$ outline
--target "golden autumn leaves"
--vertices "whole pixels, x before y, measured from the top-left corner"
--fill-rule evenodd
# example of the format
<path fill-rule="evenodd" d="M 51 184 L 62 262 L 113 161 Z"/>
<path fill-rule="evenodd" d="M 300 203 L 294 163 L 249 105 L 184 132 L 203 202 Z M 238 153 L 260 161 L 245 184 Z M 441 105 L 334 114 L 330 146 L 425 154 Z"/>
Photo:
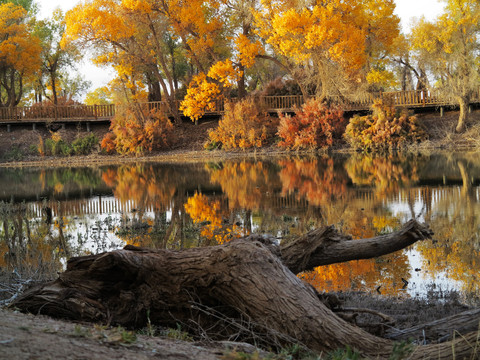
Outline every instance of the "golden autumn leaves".
<path fill-rule="evenodd" d="M 256 8 L 251 10 L 254 20 L 248 37 L 244 34 L 238 35 L 234 40 L 236 57 L 235 61 L 220 62 L 212 66 L 207 74 L 203 73 L 194 79 L 182 105 L 184 113 L 194 119 L 201 117 L 205 112 L 213 108 L 215 100 L 220 98 L 224 89 L 233 86 L 231 79 L 242 76 L 244 70 L 253 66 L 257 57 L 273 55 L 278 60 L 296 77 L 304 95 L 308 93 L 308 88 L 314 86 L 318 95 L 326 96 L 346 91 L 334 85 L 332 75 L 344 79 L 336 82 L 345 84 L 350 82 L 357 85 L 367 79 L 375 83 L 390 81 L 393 76 L 384 69 L 384 54 L 390 51 L 399 32 L 399 19 L 393 14 L 394 6 L 393 1 L 329 1 L 325 4 L 305 7 L 289 1 L 275 1 L 265 0 Z M 218 71 L 218 66 L 224 71 Z"/>
<path fill-rule="evenodd" d="M 23 94 L 19 92 L 17 87 L 22 87 L 22 83 L 27 83 L 29 79 L 33 78 L 40 68 L 41 64 L 41 50 L 40 41 L 37 37 L 33 35 L 30 27 L 26 22 L 27 13 L 25 9 L 12 3 L 0 4 L 0 79 L 0 91 L 2 94 L 0 101 L 0 106 L 16 106 L 20 101 Z"/>
<path fill-rule="evenodd" d="M 305 96 L 313 84 L 318 94 L 327 95 L 346 91 L 347 83 L 356 85 L 365 81 L 368 74 L 374 71 L 373 81 L 383 81 L 385 54 L 389 52 L 399 32 L 399 19 L 393 12 L 395 5 L 392 0 L 354 0 L 350 1 L 332 0 L 318 4 L 307 5 L 300 1 L 274 0 L 245 0 L 232 2 L 228 0 L 190 1 L 169 0 L 161 2 L 153 0 L 90 0 L 77 6 L 66 15 L 67 31 L 63 41 L 95 47 L 98 63 L 112 64 L 132 88 L 136 87 L 144 69 L 156 76 L 167 99 L 174 100 L 175 71 L 172 67 L 173 55 L 168 53 L 165 38 L 169 37 L 174 40 L 195 71 L 186 81 L 191 82 L 181 106 L 184 114 L 196 120 L 213 107 L 216 101 L 229 94 L 230 90 L 245 79 L 247 71 L 254 66 L 259 58 L 272 60 L 297 80 Z M 342 81 L 332 81 L 331 76 L 338 76 Z"/>

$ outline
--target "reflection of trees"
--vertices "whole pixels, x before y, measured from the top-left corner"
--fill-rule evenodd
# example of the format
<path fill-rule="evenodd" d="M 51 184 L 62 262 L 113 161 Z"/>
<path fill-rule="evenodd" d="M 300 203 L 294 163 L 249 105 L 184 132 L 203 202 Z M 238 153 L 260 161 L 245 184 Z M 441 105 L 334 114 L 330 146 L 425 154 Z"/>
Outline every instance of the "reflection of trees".
<path fill-rule="evenodd" d="M 14 272 L 25 278 L 36 279 L 49 279 L 54 277 L 58 271 L 62 270 L 62 261 L 68 256 L 68 245 L 63 234 L 66 225 L 62 219 L 55 221 L 53 226 L 42 219 L 33 220 L 28 216 L 25 204 L 12 204 L 0 202 L 0 268 L 10 272 Z"/>
<path fill-rule="evenodd" d="M 195 224 L 199 224 L 201 229 L 201 235 L 209 244 L 212 240 L 217 244 L 222 244 L 236 238 L 248 235 L 249 232 L 243 229 L 242 227 L 235 224 L 226 224 L 222 220 L 227 214 L 221 210 L 220 201 L 216 200 L 211 201 L 204 195 L 196 193 L 193 197 L 189 197 L 185 206 L 186 211 L 190 216 Z"/>
<path fill-rule="evenodd" d="M 392 155 L 384 157 L 379 157 L 371 155 L 362 155 L 356 154 L 349 158 L 345 166 L 346 171 L 354 184 L 360 186 L 373 186 L 375 189 L 375 195 L 381 199 L 397 194 L 403 188 L 408 188 L 418 181 L 418 173 L 419 159 L 410 156 L 396 155 Z"/>
<path fill-rule="evenodd" d="M 448 277 L 461 282 L 464 290 L 468 293 L 478 295 L 480 291 L 480 281 L 479 277 L 480 271 L 480 206 L 476 194 L 476 188 L 472 184 L 469 174 L 472 165 L 462 158 L 456 161 L 462 181 L 462 186 L 458 192 L 455 188 L 446 188 L 433 204 L 431 211 L 427 215 L 437 241 L 419 243 L 417 247 L 424 258 L 423 268 L 433 275 L 446 271 Z"/>
<path fill-rule="evenodd" d="M 133 201 L 139 210 L 144 209 L 159 204 L 168 204 L 172 199 L 177 187 L 177 180 L 172 172 L 166 171 L 156 171 L 152 165 L 125 165 L 117 168 L 108 168 L 103 171 L 102 178 L 106 185 L 112 188 L 115 196 L 123 202 Z"/>
<path fill-rule="evenodd" d="M 345 198 L 346 192 L 347 177 L 342 167 L 335 166 L 335 161 L 331 158 L 316 158 L 312 159 L 303 159 L 283 160 L 278 162 L 282 168 L 279 175 L 282 183 L 282 195 L 296 193 L 298 197 L 304 197 L 313 205 L 319 206 L 331 201 Z"/>
<path fill-rule="evenodd" d="M 139 246 L 147 246 L 163 248 L 178 241 L 180 246 L 184 245 L 184 223 L 183 211 L 184 191 L 179 190 L 182 186 L 182 176 L 171 167 L 156 168 L 152 165 L 126 165 L 118 167 L 104 169 L 102 178 L 106 185 L 112 188 L 115 197 L 124 203 L 132 202 L 135 206 L 131 214 L 123 213 L 123 225 L 118 229 L 117 234 L 128 243 Z M 167 212 L 171 212 L 171 218 L 167 222 Z M 148 210 L 152 210 L 150 214 L 146 214 Z"/>
<path fill-rule="evenodd" d="M 269 190 L 276 185 L 275 173 L 270 164 L 259 161 L 243 161 L 237 162 L 231 161 L 227 161 L 218 166 L 207 165 L 207 169 L 210 175 L 212 183 L 220 184 L 224 193 L 227 197 L 229 201 L 229 206 L 231 209 L 240 208 L 251 210 L 258 209 L 267 201 L 266 198 Z"/>
<path fill-rule="evenodd" d="M 375 259 L 353 261 L 345 263 L 330 265 L 316 268 L 314 271 L 303 274 L 302 278 L 311 284 L 320 291 L 362 291 L 371 292 L 376 290 L 384 295 L 397 295 L 401 294 L 405 284 L 401 279 L 410 280 L 410 272 L 407 254 L 400 252 L 391 254 Z"/>

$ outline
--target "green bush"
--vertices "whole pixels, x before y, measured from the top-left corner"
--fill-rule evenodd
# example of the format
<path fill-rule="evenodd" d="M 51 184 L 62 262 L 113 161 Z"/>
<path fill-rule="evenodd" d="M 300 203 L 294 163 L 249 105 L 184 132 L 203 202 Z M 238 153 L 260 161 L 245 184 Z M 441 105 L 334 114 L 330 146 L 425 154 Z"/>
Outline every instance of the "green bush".
<path fill-rule="evenodd" d="M 45 142 L 45 151 L 47 155 L 60 156 L 68 156 L 72 154 L 73 152 L 71 145 L 62 140 L 55 141 L 54 139 L 47 139 Z"/>
<path fill-rule="evenodd" d="M 98 144 L 98 138 L 94 134 L 90 134 L 84 137 L 80 137 L 75 140 L 70 144 L 62 139 L 61 139 L 59 135 L 52 135 L 52 138 L 46 139 L 44 145 L 46 155 L 59 156 L 83 155 L 87 155 L 91 153 Z"/>
<path fill-rule="evenodd" d="M 95 134 L 92 133 L 88 135 L 82 138 L 82 137 L 78 138 L 72 142 L 73 153 L 76 155 L 87 155 L 91 153 L 95 148 L 98 145 L 99 141 Z"/>
<path fill-rule="evenodd" d="M 391 104 L 379 100 L 374 103 L 373 108 L 373 113 L 366 116 L 356 116 L 352 118 L 347 126 L 344 136 L 347 142 L 356 149 L 360 149 L 368 151 L 397 149 L 429 138 L 415 116 L 410 116 L 406 111 L 396 112 L 395 107 Z"/>

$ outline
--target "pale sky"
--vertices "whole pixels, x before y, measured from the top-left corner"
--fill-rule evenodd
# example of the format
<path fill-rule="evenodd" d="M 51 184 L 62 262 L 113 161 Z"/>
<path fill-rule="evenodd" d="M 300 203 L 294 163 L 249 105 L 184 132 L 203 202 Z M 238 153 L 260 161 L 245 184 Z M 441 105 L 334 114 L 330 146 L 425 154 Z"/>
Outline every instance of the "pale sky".
<path fill-rule="evenodd" d="M 432 20 L 442 12 L 444 4 L 441 0 L 395 0 L 396 4 L 396 14 L 401 18 L 403 31 L 408 33 L 412 19 L 424 16 L 428 20 Z M 112 78 L 112 73 L 105 69 L 94 66 L 89 59 L 85 59 L 80 69 L 84 76 L 93 83 L 91 90 L 107 84 Z M 39 18 L 45 18 L 50 17 L 54 9 L 59 7 L 65 12 L 69 10 L 79 3 L 79 0 L 36 0 L 40 7 L 40 11 Z"/>

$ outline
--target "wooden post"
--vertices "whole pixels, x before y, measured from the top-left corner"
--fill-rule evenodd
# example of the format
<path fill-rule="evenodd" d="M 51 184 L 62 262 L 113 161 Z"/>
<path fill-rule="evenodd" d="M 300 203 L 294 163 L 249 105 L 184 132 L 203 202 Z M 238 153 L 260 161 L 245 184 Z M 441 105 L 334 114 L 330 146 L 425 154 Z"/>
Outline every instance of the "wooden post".
<path fill-rule="evenodd" d="M 10 133 L 11 131 L 11 124 L 7 124 L 7 132 Z"/>
<path fill-rule="evenodd" d="M 444 115 L 444 107 L 442 107 L 444 106 L 440 107 L 440 116 L 443 117 Z"/>
<path fill-rule="evenodd" d="M 90 129 L 90 124 L 87 120 L 86 125 L 87 132 L 88 132 L 92 131 Z"/>
<path fill-rule="evenodd" d="M 36 130 L 36 123 L 33 123 L 32 126 L 32 130 Z"/>

